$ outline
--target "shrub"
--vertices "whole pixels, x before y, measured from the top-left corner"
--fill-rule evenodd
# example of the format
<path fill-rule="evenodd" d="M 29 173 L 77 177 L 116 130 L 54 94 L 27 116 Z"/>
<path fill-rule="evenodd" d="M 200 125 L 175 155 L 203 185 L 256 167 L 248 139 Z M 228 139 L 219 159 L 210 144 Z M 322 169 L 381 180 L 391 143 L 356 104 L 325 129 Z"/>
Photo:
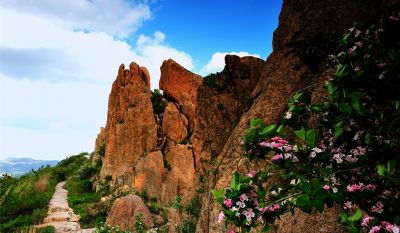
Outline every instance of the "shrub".
<path fill-rule="evenodd" d="M 164 97 L 163 92 L 158 89 L 154 89 L 154 91 L 151 91 L 151 99 L 153 106 L 153 110 L 154 114 L 161 114 L 163 113 L 168 102 L 167 101 Z"/>
<path fill-rule="evenodd" d="M 242 140 L 244 155 L 252 161 L 266 160 L 268 166 L 258 171 L 251 171 L 246 175 L 235 172 L 229 188 L 212 191 L 222 209 L 219 215 L 219 220 L 237 228 L 230 231 L 248 232 L 253 228 L 263 224 L 263 231 L 269 230 L 269 225 L 283 214 L 296 208 L 310 214 L 313 210 L 322 212 L 326 206 L 331 206 L 335 203 L 342 207 L 341 222 L 352 232 L 398 232 L 400 221 L 400 170 L 396 168 L 400 163 L 400 100 L 398 94 L 400 83 L 400 50 L 399 46 L 400 38 L 396 32 L 400 25 L 398 16 L 393 16 L 381 21 L 384 25 L 370 27 L 364 30 L 355 25 L 342 37 L 340 47 L 342 51 L 331 59 L 338 65 L 332 79 L 328 81 L 326 102 L 310 104 L 303 102 L 305 95 L 297 92 L 288 102 L 288 109 L 281 120 L 280 125 L 266 125 L 259 119 L 253 119 L 250 123 L 250 128 Z M 320 118 L 313 129 L 307 126 L 308 117 L 315 115 Z"/>
<path fill-rule="evenodd" d="M 104 156 L 105 156 L 106 149 L 106 145 L 107 144 L 103 143 L 99 146 L 99 148 L 97 152 L 99 155 L 103 157 Z"/>

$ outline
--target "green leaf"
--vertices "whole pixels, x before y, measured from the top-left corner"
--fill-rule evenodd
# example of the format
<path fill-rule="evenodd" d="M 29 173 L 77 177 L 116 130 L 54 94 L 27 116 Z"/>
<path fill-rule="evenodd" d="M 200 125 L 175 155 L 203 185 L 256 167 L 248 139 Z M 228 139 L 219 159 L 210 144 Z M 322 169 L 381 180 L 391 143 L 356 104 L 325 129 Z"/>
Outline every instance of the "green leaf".
<path fill-rule="evenodd" d="M 377 173 L 381 176 L 385 176 L 386 171 L 386 167 L 383 165 L 378 165 L 377 168 Z"/>
<path fill-rule="evenodd" d="M 314 200 L 313 204 L 315 209 L 319 212 L 322 213 L 324 209 L 324 202 L 322 200 L 318 199 Z"/>
<path fill-rule="evenodd" d="M 307 213 L 310 213 L 312 209 L 312 205 L 308 196 L 309 195 L 301 195 L 296 198 L 296 204 L 298 208 Z"/>
<path fill-rule="evenodd" d="M 339 80 L 340 79 L 345 76 L 347 76 L 348 72 L 348 68 L 347 64 L 345 65 L 339 64 L 337 67 L 337 69 L 335 73 L 335 78 L 336 76 Z"/>
<path fill-rule="evenodd" d="M 339 122 L 334 125 L 333 124 L 334 134 L 336 138 L 338 138 L 342 135 L 343 131 L 343 127 L 342 126 L 343 122 L 341 121 Z"/>
<path fill-rule="evenodd" d="M 310 129 L 312 130 L 308 130 L 306 134 L 306 143 L 307 143 L 309 147 L 315 147 L 317 140 L 318 131 L 315 129 Z"/>
<path fill-rule="evenodd" d="M 387 172 L 389 176 L 392 172 L 394 166 L 394 162 L 395 161 L 391 160 L 387 162 Z"/>
<path fill-rule="evenodd" d="M 347 223 L 348 221 L 348 217 L 347 213 L 343 212 L 342 211 L 339 215 L 341 223 Z"/>
<path fill-rule="evenodd" d="M 348 115 L 351 115 L 352 111 L 352 109 L 350 105 L 346 103 L 339 103 L 339 110 L 344 113 Z"/>
<path fill-rule="evenodd" d="M 257 119 L 258 118 L 254 119 L 251 119 L 250 122 L 250 127 L 253 128 L 258 127 L 263 124 L 263 121 L 261 119 Z"/>
<path fill-rule="evenodd" d="M 351 32 L 347 32 L 349 33 L 346 33 L 342 39 L 343 44 L 346 45 L 347 44 L 352 33 Z"/>
<path fill-rule="evenodd" d="M 327 87 L 328 93 L 331 94 L 337 90 L 338 88 L 337 84 L 335 83 L 337 82 L 330 81 L 329 83 L 328 81 Z"/>
<path fill-rule="evenodd" d="M 395 103 L 395 108 L 398 112 L 400 108 L 400 101 L 396 100 Z"/>
<path fill-rule="evenodd" d="M 353 223 L 357 222 L 361 219 L 363 215 L 362 211 L 358 208 L 354 214 L 348 217 L 348 221 L 352 222 Z"/>
<path fill-rule="evenodd" d="M 319 112 L 323 111 L 323 105 L 321 104 L 312 104 L 310 107 L 310 109 L 314 112 Z"/>
<path fill-rule="evenodd" d="M 365 143 L 368 145 L 372 144 L 372 137 L 370 133 L 367 133 L 365 136 Z"/>
<path fill-rule="evenodd" d="M 362 94 L 359 92 L 354 92 L 353 94 L 352 92 L 351 99 L 351 104 L 353 108 L 357 113 L 361 115 L 361 100 Z"/>
<path fill-rule="evenodd" d="M 261 130 L 260 134 L 263 135 L 269 135 L 274 132 L 274 131 L 276 127 L 276 125 L 270 125 Z"/>
<path fill-rule="evenodd" d="M 285 135 L 284 134 L 285 129 L 284 125 L 281 124 L 276 131 L 277 134 L 281 136 Z"/>
<path fill-rule="evenodd" d="M 266 224 L 265 224 L 261 231 L 262 233 L 267 232 L 271 231 L 270 230 L 270 227 L 268 223 Z"/>
<path fill-rule="evenodd" d="M 303 93 L 301 92 L 296 92 L 292 98 L 294 102 L 296 102 L 300 100 L 303 95 Z"/>
<path fill-rule="evenodd" d="M 237 172 L 235 172 L 233 176 L 233 178 L 231 182 L 231 189 L 234 190 L 238 190 L 240 187 L 240 182 L 241 178 L 239 173 Z"/>
<path fill-rule="evenodd" d="M 222 187 L 221 189 L 217 190 L 219 189 L 215 189 L 211 190 L 212 195 L 217 199 L 221 197 L 222 197 L 222 195 L 224 191 L 224 190 Z"/>
<path fill-rule="evenodd" d="M 300 130 L 296 131 L 293 132 L 298 136 L 298 137 L 304 141 L 306 140 L 306 132 L 303 126 Z"/>

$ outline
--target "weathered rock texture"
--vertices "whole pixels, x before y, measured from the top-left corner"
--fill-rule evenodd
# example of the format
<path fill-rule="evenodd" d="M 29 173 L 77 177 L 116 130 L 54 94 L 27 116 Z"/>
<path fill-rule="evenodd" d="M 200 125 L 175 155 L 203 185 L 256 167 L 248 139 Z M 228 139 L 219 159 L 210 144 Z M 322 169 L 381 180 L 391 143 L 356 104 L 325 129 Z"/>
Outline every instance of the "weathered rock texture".
<path fill-rule="evenodd" d="M 102 139 L 106 141 L 106 151 L 101 172 L 101 178 L 109 175 L 113 177 L 114 183 L 121 185 L 125 184 L 132 185 L 134 181 L 134 168 L 137 162 L 143 157 L 156 148 L 157 138 L 157 129 L 155 121 L 150 97 L 149 80 L 148 73 L 145 68 L 140 67 L 133 61 L 127 71 L 122 64 L 119 68 L 117 77 L 113 84 L 109 98 L 107 124 L 104 130 L 99 135 L 98 142 Z"/>
<path fill-rule="evenodd" d="M 124 197 L 116 199 L 114 202 L 110 212 L 106 220 L 106 223 L 112 226 L 117 226 L 123 230 L 133 230 L 135 229 L 134 225 L 139 217 L 140 219 L 146 229 L 148 229 L 154 226 L 152 215 L 140 197 L 132 194 L 131 194 Z"/>
<path fill-rule="evenodd" d="M 192 127 L 194 127 L 195 101 L 197 97 L 197 89 L 202 82 L 202 78 L 186 70 L 172 60 L 164 62 L 161 80 L 163 87 L 169 100 L 163 113 L 154 114 L 149 82 L 150 78 L 146 69 L 132 62 L 129 70 L 125 70 L 123 65 L 120 66 L 117 77 L 110 92 L 107 123 L 106 127 L 102 128 L 96 140 L 95 151 L 99 151 L 100 145 L 105 144 L 106 152 L 102 160 L 101 179 L 112 177 L 110 183 L 113 187 L 126 185 L 146 194 L 148 199 L 156 200 L 170 205 L 177 195 L 181 196 L 184 203 L 193 195 L 193 186 L 195 175 L 193 151 L 188 139 L 190 128 L 188 117 L 192 120 Z M 99 159 L 98 155 L 93 159 Z"/>
<path fill-rule="evenodd" d="M 335 32 L 340 34 L 352 26 L 354 20 L 367 23 L 378 19 L 384 5 L 394 1 L 367 1 L 358 0 L 354 1 L 332 0 L 323 1 L 299 0 L 286 0 L 283 5 L 279 21 L 279 25 L 274 33 L 273 46 L 273 52 L 267 60 L 258 83 L 252 94 L 255 98 L 253 104 L 241 117 L 237 125 L 223 147 L 222 151 L 218 156 L 217 164 L 215 168 L 218 174 L 209 176 L 210 188 L 219 188 L 228 186 L 234 171 L 239 170 L 246 173 L 249 167 L 244 164 L 238 138 L 246 133 L 250 119 L 255 118 L 261 118 L 267 123 L 273 123 L 277 121 L 280 113 L 285 110 L 288 97 L 298 90 L 320 82 L 326 78 L 324 68 L 317 63 L 324 54 L 318 54 L 318 49 L 327 49 L 323 47 L 330 42 L 331 33 Z M 276 224 L 274 231 L 279 232 L 340 232 L 337 222 L 337 209 L 332 209 L 320 214 L 307 215 L 296 211 L 295 216 L 288 215 L 283 217 L 281 221 Z M 202 213 L 197 226 L 197 232 L 227 232 L 223 225 L 217 222 L 219 208 L 210 194 L 204 201 Z M 316 53 L 307 53 L 310 51 L 317 51 Z M 314 50 L 309 50 L 312 45 Z"/>
<path fill-rule="evenodd" d="M 236 126 L 242 115 L 252 104 L 254 97 L 252 93 L 261 75 L 261 71 L 265 64 L 265 61 L 252 57 L 245 57 L 241 58 L 234 55 L 227 55 L 225 58 L 225 68 L 222 72 L 206 77 L 203 85 L 198 88 L 197 109 L 194 132 L 190 140 L 193 146 L 196 168 L 199 171 L 204 171 L 208 169 L 210 164 L 220 153 L 225 143 Z"/>
<path fill-rule="evenodd" d="M 197 98 L 197 91 L 198 87 L 202 84 L 202 77 L 191 72 L 187 70 L 181 66 L 171 59 L 164 61 L 161 67 L 161 76 L 159 84 L 160 89 L 164 91 L 165 95 L 171 98 L 178 104 L 181 111 L 187 118 L 189 122 L 189 132 L 193 132 L 196 107 L 195 106 Z"/>

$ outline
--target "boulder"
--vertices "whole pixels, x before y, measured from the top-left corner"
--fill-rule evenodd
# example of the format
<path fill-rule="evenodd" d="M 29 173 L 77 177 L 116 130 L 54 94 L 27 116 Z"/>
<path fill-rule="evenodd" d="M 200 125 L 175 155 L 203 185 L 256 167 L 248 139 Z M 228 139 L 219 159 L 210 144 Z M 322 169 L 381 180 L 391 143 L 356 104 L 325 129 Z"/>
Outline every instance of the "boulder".
<path fill-rule="evenodd" d="M 152 216 L 150 212 L 140 197 L 132 194 L 131 194 L 124 197 L 116 199 L 113 204 L 110 212 L 106 220 L 106 224 L 109 224 L 111 226 L 115 226 L 122 230 L 133 230 L 135 225 L 137 216 L 140 216 L 140 219 L 146 229 L 148 229 L 154 226 Z"/>

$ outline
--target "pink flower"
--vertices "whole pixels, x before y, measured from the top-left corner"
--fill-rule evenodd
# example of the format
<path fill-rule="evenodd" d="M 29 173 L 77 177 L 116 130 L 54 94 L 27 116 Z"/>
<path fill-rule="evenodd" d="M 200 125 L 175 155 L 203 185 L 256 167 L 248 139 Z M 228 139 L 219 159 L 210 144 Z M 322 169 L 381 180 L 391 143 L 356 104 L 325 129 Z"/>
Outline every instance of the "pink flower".
<path fill-rule="evenodd" d="M 231 229 L 229 232 L 230 233 L 235 233 L 235 231 Z"/>
<path fill-rule="evenodd" d="M 239 208 L 245 208 L 246 207 L 245 203 L 241 201 L 237 201 L 236 204 Z"/>
<path fill-rule="evenodd" d="M 398 18 L 394 16 L 391 16 L 388 18 L 394 21 L 399 21 L 399 18 Z"/>
<path fill-rule="evenodd" d="M 344 204 L 343 208 L 347 210 L 349 210 L 353 208 L 353 206 L 352 202 L 348 201 Z"/>
<path fill-rule="evenodd" d="M 362 47 L 363 46 L 363 42 L 361 41 L 355 43 L 358 47 Z"/>
<path fill-rule="evenodd" d="M 386 66 L 387 64 L 384 62 L 380 62 L 382 63 L 379 63 L 376 65 L 380 68 L 382 68 Z"/>
<path fill-rule="evenodd" d="M 374 226 L 374 228 L 373 226 L 369 232 L 370 233 L 379 233 L 380 229 L 380 226 Z"/>
<path fill-rule="evenodd" d="M 358 183 L 360 184 L 356 184 L 348 185 L 346 189 L 347 192 L 357 192 L 362 190 L 365 185 L 362 183 Z"/>
<path fill-rule="evenodd" d="M 226 199 L 224 202 L 225 206 L 229 208 L 232 207 L 232 203 L 233 204 L 231 199 Z"/>
<path fill-rule="evenodd" d="M 275 212 L 279 210 L 280 208 L 281 207 L 277 204 L 275 204 L 271 206 L 266 209 L 268 212 Z"/>
<path fill-rule="evenodd" d="M 374 191 L 375 191 L 378 186 L 373 184 L 370 184 L 366 185 L 363 189 L 363 190 Z"/>
<path fill-rule="evenodd" d="M 244 141 L 242 140 L 240 140 L 240 145 L 244 145 Z"/>
<path fill-rule="evenodd" d="M 218 218 L 219 222 L 223 222 L 225 218 L 225 216 L 223 212 L 221 211 Z"/>
<path fill-rule="evenodd" d="M 353 48 L 349 48 L 348 50 L 348 54 L 351 55 L 354 51 L 354 49 Z"/>
<path fill-rule="evenodd" d="M 381 80 L 385 78 L 386 72 L 385 71 L 383 72 L 379 75 L 378 79 Z"/>
<path fill-rule="evenodd" d="M 382 193 L 382 195 L 386 198 L 387 198 L 391 195 L 391 191 L 389 190 L 384 190 Z"/>
<path fill-rule="evenodd" d="M 390 232 L 395 233 L 399 233 L 400 231 L 399 227 L 397 225 L 391 224 L 389 224 L 385 226 L 385 229 Z"/>
<path fill-rule="evenodd" d="M 368 216 L 368 215 L 364 217 L 362 221 L 361 226 L 368 227 L 370 223 L 374 218 L 375 217 Z"/>
<path fill-rule="evenodd" d="M 279 160 L 283 159 L 283 155 L 282 154 L 278 154 L 274 156 L 273 156 L 271 160 L 271 161 L 276 162 L 281 161 Z"/>
<path fill-rule="evenodd" d="M 322 188 L 327 191 L 331 188 L 329 185 L 324 185 Z"/>
<path fill-rule="evenodd" d="M 273 137 L 271 140 L 274 141 L 277 141 L 275 142 L 282 140 L 282 138 L 278 136 Z"/>
<path fill-rule="evenodd" d="M 364 155 L 366 152 L 366 148 L 364 148 L 360 146 L 359 146 L 353 150 L 353 154 L 358 156 L 359 155 Z"/>
<path fill-rule="evenodd" d="M 248 196 L 246 194 L 242 194 L 240 197 L 240 201 L 243 202 L 248 200 Z"/>
<path fill-rule="evenodd" d="M 259 142 L 259 146 L 263 148 L 271 147 L 271 143 L 267 142 L 268 141 L 264 141 L 260 143 Z"/>
<path fill-rule="evenodd" d="M 248 173 L 248 177 L 253 178 L 256 176 L 257 172 L 255 171 L 251 171 Z"/>
<path fill-rule="evenodd" d="M 376 205 L 371 208 L 371 212 L 379 213 L 379 214 L 383 213 L 384 204 L 380 201 L 376 203 Z"/>
<path fill-rule="evenodd" d="M 333 160 L 334 160 L 339 164 L 343 162 L 343 159 L 341 159 L 345 156 L 341 153 L 337 153 L 333 155 Z"/>
<path fill-rule="evenodd" d="M 254 219 L 255 213 L 251 210 L 253 209 L 247 209 L 244 213 L 245 216 L 247 221 L 251 221 L 252 219 L 253 217 Z"/>
<path fill-rule="evenodd" d="M 271 142 L 271 146 L 274 148 L 278 148 L 284 145 L 285 144 L 283 144 L 279 142 Z"/>

